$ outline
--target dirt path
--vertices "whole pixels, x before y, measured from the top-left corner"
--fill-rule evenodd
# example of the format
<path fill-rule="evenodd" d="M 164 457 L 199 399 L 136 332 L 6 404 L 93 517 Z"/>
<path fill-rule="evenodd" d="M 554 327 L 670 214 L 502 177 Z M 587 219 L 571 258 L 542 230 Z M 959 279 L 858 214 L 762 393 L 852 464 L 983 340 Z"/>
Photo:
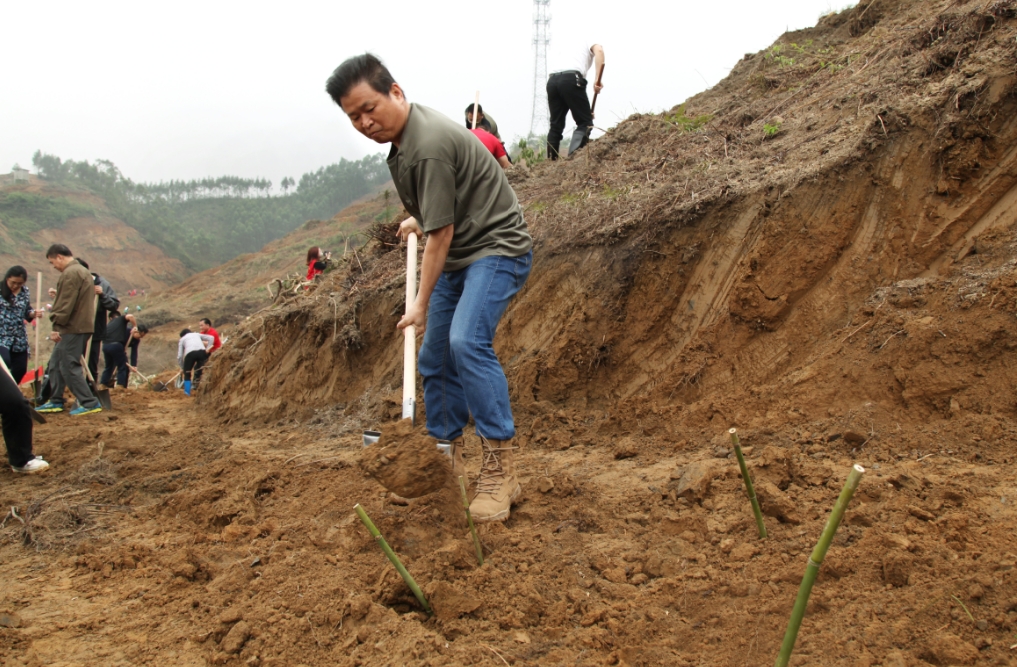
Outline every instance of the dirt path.
<path fill-rule="evenodd" d="M 0 535 L 0 557 L 6 565 L 0 612 L 12 615 L 20 627 L 0 628 L 0 665 L 174 664 L 319 665 L 560 665 L 767 665 L 776 653 L 807 557 L 852 460 L 870 468 L 828 558 L 801 635 L 795 664 L 845 665 L 1010 664 L 1015 628 L 1016 485 L 1008 460 L 1017 428 L 999 421 L 996 440 L 972 439 L 973 426 L 960 420 L 923 431 L 876 436 L 859 449 L 858 433 L 796 428 L 746 430 L 743 437 L 768 515 L 769 540 L 758 541 L 733 460 L 725 456 L 723 431 L 588 437 L 578 428 L 573 442 L 535 441 L 522 453 L 525 493 L 508 524 L 481 526 L 489 561 L 477 568 L 462 521 L 439 495 L 398 507 L 385 504 L 380 487 L 356 467 L 360 444 L 353 428 L 334 438 L 315 428 L 285 423 L 253 431 L 241 425 L 225 430 L 178 394 L 115 394 L 117 413 L 77 419 L 57 414 L 37 432 L 38 449 L 55 464 L 51 473 L 30 478 L 2 473 L 2 504 L 17 507 L 31 531 L 9 517 Z M 363 504 L 418 579 L 437 612 L 426 619 L 351 512 L 356 501 Z M 926 450 L 905 455 L 897 445 L 911 439 L 929 442 Z M 875 414 L 874 431 L 889 434 L 893 426 Z"/>

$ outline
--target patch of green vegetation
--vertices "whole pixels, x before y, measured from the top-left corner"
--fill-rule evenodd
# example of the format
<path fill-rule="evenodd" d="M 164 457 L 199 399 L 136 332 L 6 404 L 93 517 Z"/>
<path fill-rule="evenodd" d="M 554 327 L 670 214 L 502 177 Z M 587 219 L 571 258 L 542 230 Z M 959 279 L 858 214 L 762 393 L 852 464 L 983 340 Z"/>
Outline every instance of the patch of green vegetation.
<path fill-rule="evenodd" d="M 602 196 L 607 199 L 614 199 L 620 196 L 628 193 L 628 188 L 613 188 L 609 185 L 605 185 L 601 193 Z"/>
<path fill-rule="evenodd" d="M 669 116 L 665 115 L 665 120 L 678 128 L 681 133 L 696 131 L 714 119 L 712 114 L 703 114 L 695 116 L 688 116 L 686 113 L 686 105 L 683 103 L 677 107 L 674 114 Z"/>
<path fill-rule="evenodd" d="M 559 198 L 563 203 L 570 204 L 576 203 L 580 201 L 585 198 L 585 193 L 565 193 Z"/>
<path fill-rule="evenodd" d="M 12 192 L 0 195 L 0 221 L 6 226 L 11 238 L 34 248 L 38 246 L 31 238 L 31 234 L 42 229 L 62 227 L 68 220 L 78 217 L 95 217 L 95 210 L 90 206 L 74 202 L 65 198 L 44 196 L 22 192 Z M 3 252 L 10 252 L 14 249 L 4 247 Z"/>
<path fill-rule="evenodd" d="M 781 122 L 775 122 L 773 123 L 764 123 L 764 136 L 766 139 L 770 139 L 774 137 L 781 132 Z"/>
<path fill-rule="evenodd" d="M 527 206 L 526 210 L 531 213 L 538 214 L 546 210 L 548 205 L 546 203 L 539 201 L 534 201 Z"/>
<path fill-rule="evenodd" d="M 527 139 L 520 139 L 513 152 L 512 159 L 513 163 L 518 163 L 521 159 L 526 161 L 530 165 L 546 160 L 546 146 L 542 137 L 531 137 Z"/>

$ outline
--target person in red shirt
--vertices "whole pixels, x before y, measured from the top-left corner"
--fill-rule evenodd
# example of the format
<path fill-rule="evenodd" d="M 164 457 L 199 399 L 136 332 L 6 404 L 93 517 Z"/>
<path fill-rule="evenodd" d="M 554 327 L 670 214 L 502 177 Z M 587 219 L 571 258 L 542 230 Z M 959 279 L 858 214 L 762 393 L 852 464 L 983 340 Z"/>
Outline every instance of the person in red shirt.
<path fill-rule="evenodd" d="M 306 279 L 309 282 L 314 281 L 316 277 L 322 274 L 327 267 L 327 263 L 330 258 L 331 253 L 322 251 L 321 247 L 312 247 L 308 250 L 307 257 L 308 271 Z"/>
<path fill-rule="evenodd" d="M 511 165 L 504 147 L 500 141 L 491 133 L 478 127 L 470 130 L 484 145 L 492 154 L 497 160 L 503 169 L 508 169 Z"/>
<path fill-rule="evenodd" d="M 212 336 L 214 340 L 212 347 L 208 350 L 209 356 L 221 347 L 221 341 L 218 332 L 212 327 L 211 322 L 208 318 L 204 318 L 199 323 L 199 330 L 201 334 Z"/>

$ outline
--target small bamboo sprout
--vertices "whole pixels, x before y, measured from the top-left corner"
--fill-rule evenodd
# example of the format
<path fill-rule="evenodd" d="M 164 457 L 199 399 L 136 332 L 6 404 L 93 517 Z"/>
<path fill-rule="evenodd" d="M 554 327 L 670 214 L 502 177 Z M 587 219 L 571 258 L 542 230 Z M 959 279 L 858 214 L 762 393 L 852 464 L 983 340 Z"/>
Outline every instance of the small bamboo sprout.
<path fill-rule="evenodd" d="M 434 613 L 421 590 L 407 570 L 360 504 L 356 504 L 354 508 L 359 518 L 369 531 L 412 592 L 428 615 Z"/>
<path fill-rule="evenodd" d="M 806 609 L 813 585 L 818 575 L 819 570 L 845 511 L 865 471 L 862 466 L 855 464 L 850 472 L 840 495 L 828 519 L 821 536 L 808 561 L 807 566 L 791 615 L 776 663 L 774 667 L 786 667 L 790 659 Z"/>
<path fill-rule="evenodd" d="M 758 530 L 760 539 L 768 537 L 759 504 L 751 477 L 744 459 L 736 429 L 730 427 L 729 432 L 732 441 L 735 454 L 738 461 L 742 477 L 746 488 L 746 492 L 751 504 Z"/>
<path fill-rule="evenodd" d="M 461 475 L 458 479 L 464 508 L 472 537 L 479 565 L 483 566 L 484 562 L 483 551 L 472 517 L 469 507 L 468 497 L 464 479 Z"/>

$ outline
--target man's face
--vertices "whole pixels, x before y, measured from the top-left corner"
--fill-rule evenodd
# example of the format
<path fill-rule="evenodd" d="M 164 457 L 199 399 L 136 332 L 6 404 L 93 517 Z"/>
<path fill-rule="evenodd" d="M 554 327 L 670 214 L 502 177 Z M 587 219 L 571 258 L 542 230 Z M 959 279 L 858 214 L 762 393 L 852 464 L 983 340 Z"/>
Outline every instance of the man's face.
<path fill-rule="evenodd" d="M 210 326 L 204 322 L 200 322 L 198 326 L 200 333 L 204 334 L 207 333 L 210 328 Z"/>
<path fill-rule="evenodd" d="M 473 114 L 468 112 L 465 115 L 466 122 L 472 127 L 473 123 Z M 477 112 L 477 126 L 480 127 L 481 122 L 485 117 L 482 112 Z"/>
<path fill-rule="evenodd" d="M 409 106 L 398 84 L 393 83 L 388 94 L 380 93 L 375 90 L 365 81 L 361 81 L 350 89 L 348 93 L 341 98 L 341 106 L 357 130 L 367 137 L 378 143 L 395 143 L 397 147 L 409 114 Z"/>
<path fill-rule="evenodd" d="M 47 258 L 50 264 L 58 271 L 63 272 L 65 269 L 73 259 L 72 257 L 68 257 L 61 255 L 56 255 Z"/>

